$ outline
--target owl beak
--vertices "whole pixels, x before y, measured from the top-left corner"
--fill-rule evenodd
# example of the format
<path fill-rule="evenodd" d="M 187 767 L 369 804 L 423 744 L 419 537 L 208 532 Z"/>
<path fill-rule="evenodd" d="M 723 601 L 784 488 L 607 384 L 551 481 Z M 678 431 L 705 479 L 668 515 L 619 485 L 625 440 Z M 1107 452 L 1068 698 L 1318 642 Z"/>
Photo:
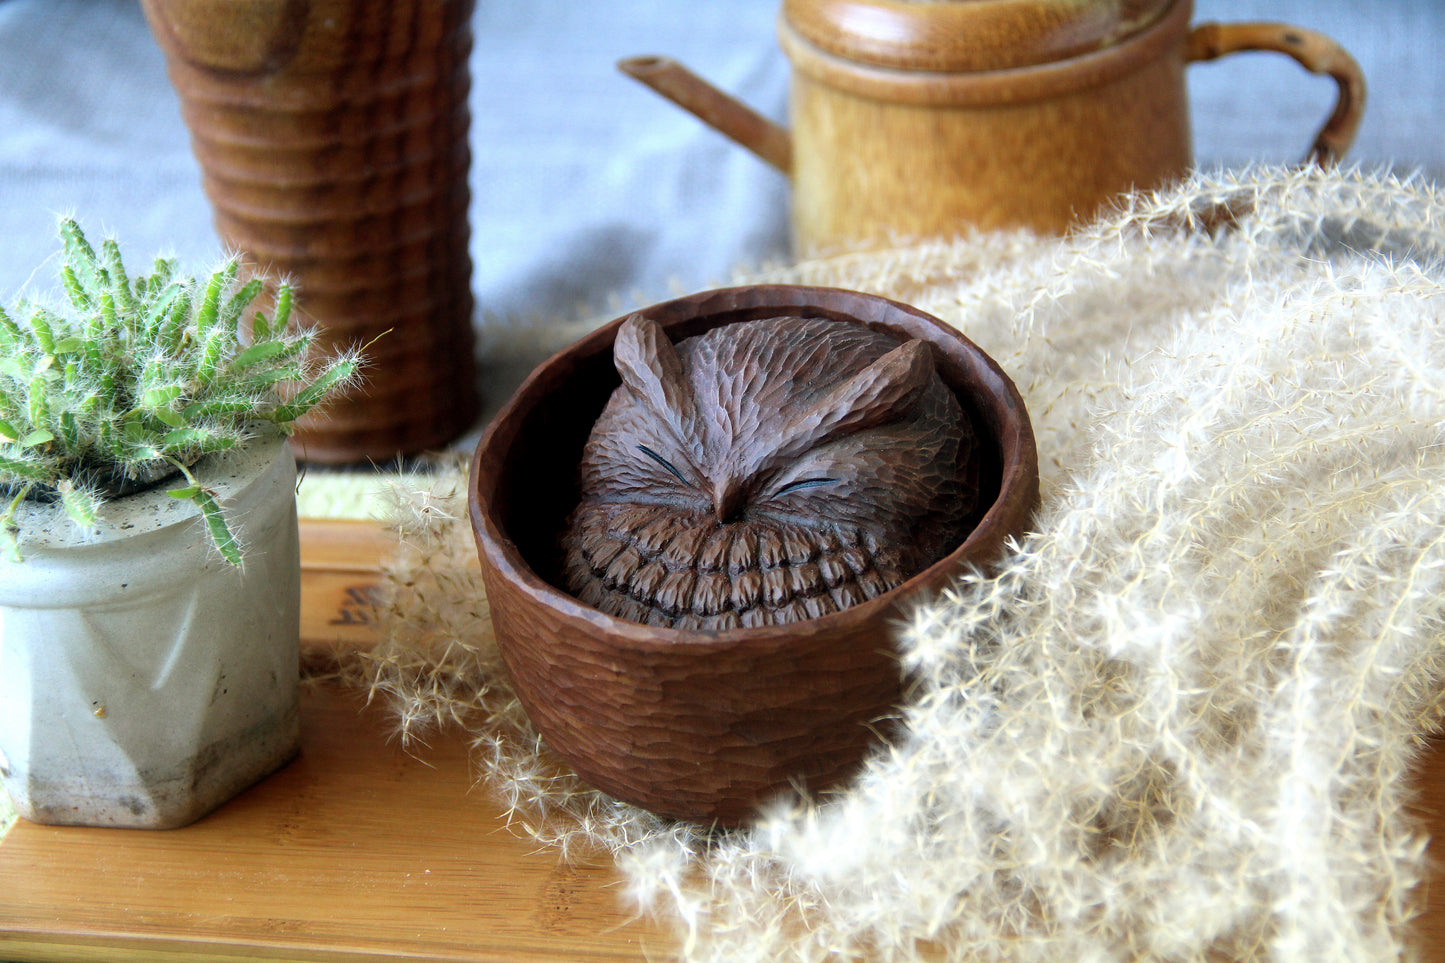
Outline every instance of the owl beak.
<path fill-rule="evenodd" d="M 741 482 L 729 478 L 714 483 L 712 492 L 716 518 L 720 524 L 725 524 L 735 519 L 740 513 L 746 501 L 746 488 Z"/>

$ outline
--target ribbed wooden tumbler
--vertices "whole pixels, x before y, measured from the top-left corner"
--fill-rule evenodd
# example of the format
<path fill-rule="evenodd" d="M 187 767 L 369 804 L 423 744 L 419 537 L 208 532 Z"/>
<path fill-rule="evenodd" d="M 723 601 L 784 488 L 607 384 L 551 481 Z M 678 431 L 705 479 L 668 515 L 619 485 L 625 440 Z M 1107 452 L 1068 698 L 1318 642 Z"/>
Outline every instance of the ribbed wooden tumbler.
<path fill-rule="evenodd" d="M 942 559 L 887 592 L 842 610 L 792 623 L 723 629 L 658 627 L 611 615 L 565 592 L 560 536 L 579 498 L 578 467 L 589 433 L 619 381 L 612 350 L 623 318 L 599 330 L 540 366 L 504 407 L 478 445 L 471 476 L 471 517 L 498 643 L 528 716 L 551 748 L 597 789 L 664 815 L 726 825 L 744 821 L 770 798 L 796 788 L 820 793 L 851 776 L 902 698 L 904 682 L 893 641 L 897 621 L 916 603 L 948 584 L 966 566 L 994 563 L 1008 538 L 1026 530 L 1038 499 L 1037 455 L 1027 412 L 1013 383 L 986 354 L 956 330 L 914 308 L 878 297 L 838 289 L 761 285 L 706 292 L 646 308 L 640 314 L 675 342 L 730 324 L 781 317 L 857 322 L 900 342 L 925 341 L 943 383 L 972 423 L 978 495 L 959 542 Z"/>
<path fill-rule="evenodd" d="M 146 16 L 166 58 L 221 239 L 245 255 L 253 270 L 294 280 L 305 316 L 324 326 L 323 350 L 371 343 L 365 389 L 301 424 L 296 452 L 306 460 L 335 463 L 380 460 L 442 446 L 471 425 L 477 413 L 469 251 L 469 65 L 473 0 L 142 0 Z"/>

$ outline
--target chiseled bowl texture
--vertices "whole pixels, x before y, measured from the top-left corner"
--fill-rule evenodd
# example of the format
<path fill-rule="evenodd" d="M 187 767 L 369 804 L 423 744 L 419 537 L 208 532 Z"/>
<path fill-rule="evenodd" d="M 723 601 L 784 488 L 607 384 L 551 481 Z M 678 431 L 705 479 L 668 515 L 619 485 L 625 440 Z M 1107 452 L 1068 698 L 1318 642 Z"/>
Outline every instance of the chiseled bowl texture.
<path fill-rule="evenodd" d="M 619 380 L 612 363 L 612 345 L 621 317 L 541 364 L 503 408 L 479 443 L 471 468 L 470 510 L 497 639 L 523 705 L 548 745 L 593 787 L 662 815 L 725 825 L 739 824 L 771 797 L 796 788 L 820 793 L 852 774 L 901 698 L 903 682 L 893 641 L 896 621 L 920 597 L 944 587 L 966 562 L 984 566 L 996 559 L 1007 536 L 1024 532 L 1038 500 L 1037 454 L 1029 420 L 1017 389 L 992 360 L 957 331 L 917 309 L 878 297 L 838 289 L 762 284 L 704 292 L 643 309 L 675 342 L 725 324 L 783 315 L 845 319 L 932 344 L 941 376 L 973 418 L 982 454 L 982 485 L 975 523 L 962 546 L 882 597 L 824 617 L 781 626 L 709 632 L 648 627 L 604 614 L 559 590 L 563 522 L 579 500 L 577 466 L 591 427 Z"/>

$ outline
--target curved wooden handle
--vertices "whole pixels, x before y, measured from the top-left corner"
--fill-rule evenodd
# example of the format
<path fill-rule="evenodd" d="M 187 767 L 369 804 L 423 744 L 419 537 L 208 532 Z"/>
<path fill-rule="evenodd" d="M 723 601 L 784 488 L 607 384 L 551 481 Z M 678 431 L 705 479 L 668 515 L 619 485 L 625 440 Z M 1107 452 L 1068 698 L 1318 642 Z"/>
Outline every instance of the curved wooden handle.
<path fill-rule="evenodd" d="M 1332 167 L 1347 151 L 1354 139 L 1363 115 L 1367 86 L 1359 65 L 1345 49 L 1324 34 L 1287 24 L 1259 22 L 1226 24 L 1208 23 L 1197 25 L 1189 36 L 1186 57 L 1189 61 L 1205 61 L 1240 51 L 1260 50 L 1284 53 L 1313 73 L 1330 75 L 1337 83 L 1338 92 L 1334 110 L 1314 140 L 1308 158 L 1322 167 Z"/>

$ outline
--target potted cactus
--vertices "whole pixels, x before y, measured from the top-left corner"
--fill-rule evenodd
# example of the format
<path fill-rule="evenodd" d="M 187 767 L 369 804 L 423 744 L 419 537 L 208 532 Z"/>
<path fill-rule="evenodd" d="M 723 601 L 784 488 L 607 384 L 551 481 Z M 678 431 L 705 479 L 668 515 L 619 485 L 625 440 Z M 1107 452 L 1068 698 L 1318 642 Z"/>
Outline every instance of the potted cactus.
<path fill-rule="evenodd" d="M 38 822 L 162 828 L 187 824 L 285 763 L 297 750 L 299 571 L 294 459 L 285 440 L 297 418 L 357 380 L 357 355 L 317 359 L 308 354 L 313 335 L 289 324 L 294 292 L 283 283 L 270 295 L 261 279 L 242 280 L 234 257 L 201 281 L 178 274 L 175 261 L 157 258 L 150 273 L 129 275 L 114 240 L 95 251 L 75 221 L 63 219 L 61 275 L 65 296 L 53 305 L 27 300 L 0 312 L 0 779 L 21 815 Z"/>

